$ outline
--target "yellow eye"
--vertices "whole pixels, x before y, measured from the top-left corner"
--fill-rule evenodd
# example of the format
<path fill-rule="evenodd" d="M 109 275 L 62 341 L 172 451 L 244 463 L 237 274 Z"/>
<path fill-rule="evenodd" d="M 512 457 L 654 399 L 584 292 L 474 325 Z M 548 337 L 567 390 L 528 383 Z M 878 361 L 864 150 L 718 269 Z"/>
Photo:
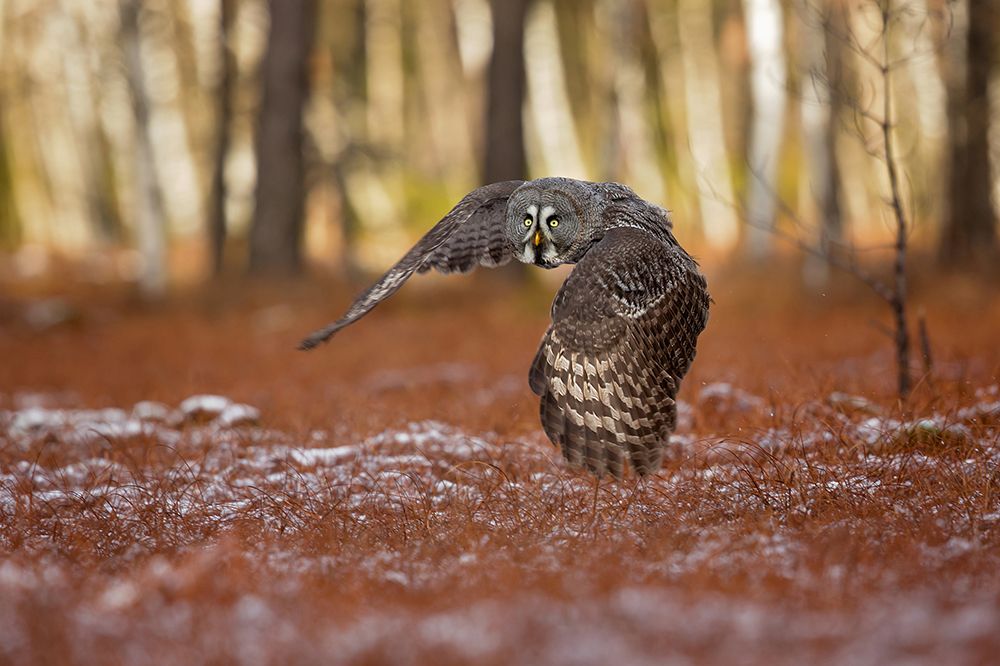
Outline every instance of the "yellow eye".
<path fill-rule="evenodd" d="M 548 221 L 548 226 L 551 228 L 555 228 L 557 227 L 559 223 L 559 219 L 556 217 L 551 217 Z"/>
<path fill-rule="evenodd" d="M 523 223 L 525 227 L 530 227 L 533 223 L 533 219 L 530 217 L 526 217 Z"/>

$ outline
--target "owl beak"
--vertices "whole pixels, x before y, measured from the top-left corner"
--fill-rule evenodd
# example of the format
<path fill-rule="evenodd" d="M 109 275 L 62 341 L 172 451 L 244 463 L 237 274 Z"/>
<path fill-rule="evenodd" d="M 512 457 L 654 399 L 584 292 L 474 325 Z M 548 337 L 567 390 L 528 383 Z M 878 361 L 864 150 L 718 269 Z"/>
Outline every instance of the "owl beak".
<path fill-rule="evenodd" d="M 533 243 L 535 247 L 538 247 L 541 243 L 542 238 L 541 234 L 539 230 L 536 230 L 533 239 Z"/>

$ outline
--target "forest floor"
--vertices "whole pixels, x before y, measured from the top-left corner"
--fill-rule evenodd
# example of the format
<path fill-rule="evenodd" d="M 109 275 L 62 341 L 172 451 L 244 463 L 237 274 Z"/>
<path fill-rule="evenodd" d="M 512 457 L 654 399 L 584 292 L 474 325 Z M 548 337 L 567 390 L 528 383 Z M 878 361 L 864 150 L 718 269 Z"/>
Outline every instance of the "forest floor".
<path fill-rule="evenodd" d="M 0 307 L 0 664 L 273 664 L 300 663 L 492 664 L 995 663 L 1000 643 L 1000 304 L 997 287 L 965 282 L 918 286 L 919 306 L 926 311 L 935 365 L 904 406 L 895 399 L 892 345 L 877 324 L 887 314 L 867 294 L 847 288 L 804 294 L 786 286 L 792 278 L 732 275 L 712 278 L 715 306 L 691 373 L 683 385 L 680 426 L 662 473 L 641 482 L 601 480 L 567 467 L 541 433 L 526 371 L 545 326 L 553 287 L 504 284 L 479 276 L 463 280 L 418 278 L 399 296 L 310 355 L 294 350 L 298 339 L 341 313 L 350 292 L 314 283 L 254 289 L 219 288 L 149 308 L 104 290 L 64 290 L 58 299 L 8 292 Z"/>

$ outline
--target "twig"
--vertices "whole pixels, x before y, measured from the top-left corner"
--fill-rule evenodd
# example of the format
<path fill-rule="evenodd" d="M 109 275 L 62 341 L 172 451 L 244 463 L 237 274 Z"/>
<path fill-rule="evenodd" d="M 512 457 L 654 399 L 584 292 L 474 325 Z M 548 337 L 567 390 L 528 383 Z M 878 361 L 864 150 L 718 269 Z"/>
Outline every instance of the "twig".
<path fill-rule="evenodd" d="M 908 226 L 900 195 L 898 174 L 895 159 L 892 127 L 889 121 L 893 116 L 891 78 L 889 66 L 890 54 L 889 23 L 891 19 L 888 0 L 883 0 L 882 7 L 884 64 L 881 70 L 883 83 L 884 121 L 881 127 L 883 136 L 886 166 L 890 189 L 891 205 L 896 223 L 896 241 L 894 267 L 894 282 L 893 297 L 890 302 L 896 324 L 896 350 L 897 356 L 898 390 L 900 397 L 904 398 L 909 394 L 912 384 L 909 365 L 910 342 L 906 316 L 907 283 L 905 265 L 907 245 L 907 232 Z"/>
<path fill-rule="evenodd" d="M 918 332 L 923 363 L 924 370 L 929 378 L 933 372 L 933 360 L 929 335 L 926 323 L 925 313 L 921 310 L 918 314 Z"/>

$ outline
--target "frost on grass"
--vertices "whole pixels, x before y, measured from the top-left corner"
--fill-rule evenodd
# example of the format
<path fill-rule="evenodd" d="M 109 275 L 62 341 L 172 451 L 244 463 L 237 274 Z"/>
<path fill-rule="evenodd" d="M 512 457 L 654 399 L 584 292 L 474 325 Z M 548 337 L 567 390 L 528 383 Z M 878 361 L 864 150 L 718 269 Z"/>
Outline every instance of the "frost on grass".
<path fill-rule="evenodd" d="M 320 429 L 302 433 L 274 430 L 256 409 L 221 396 L 195 396 L 175 406 L 145 402 L 126 408 L 78 409 L 39 400 L 0 412 L 0 657 L 1 662 L 146 663 L 590 663 L 739 662 L 752 652 L 761 663 L 930 663 L 975 661 L 1000 649 L 1000 495 L 997 491 L 1000 428 L 990 394 L 951 412 L 904 416 L 859 398 L 839 394 L 760 421 L 766 426 L 713 433 L 707 426 L 768 410 L 763 399 L 731 386 L 713 385 L 683 411 L 683 426 L 666 469 L 641 483 L 602 481 L 567 468 L 541 434 L 516 442 L 432 420 L 356 437 Z"/>

